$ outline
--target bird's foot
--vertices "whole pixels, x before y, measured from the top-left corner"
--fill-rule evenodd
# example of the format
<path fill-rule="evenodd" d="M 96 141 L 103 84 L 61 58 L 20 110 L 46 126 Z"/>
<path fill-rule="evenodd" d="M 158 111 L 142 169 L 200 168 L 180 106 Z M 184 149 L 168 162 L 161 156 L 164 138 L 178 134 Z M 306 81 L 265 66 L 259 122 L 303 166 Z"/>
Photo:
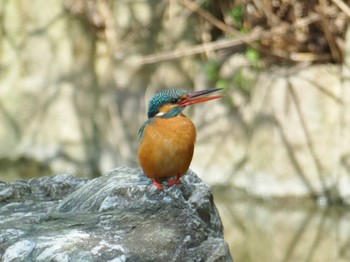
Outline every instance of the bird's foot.
<path fill-rule="evenodd" d="M 177 177 L 177 178 L 173 180 L 168 182 L 168 186 L 170 187 L 176 184 L 180 184 L 181 182 L 179 177 Z"/>
<path fill-rule="evenodd" d="M 158 189 L 159 190 L 163 190 L 163 185 L 160 183 L 155 179 L 153 179 L 153 183 Z"/>

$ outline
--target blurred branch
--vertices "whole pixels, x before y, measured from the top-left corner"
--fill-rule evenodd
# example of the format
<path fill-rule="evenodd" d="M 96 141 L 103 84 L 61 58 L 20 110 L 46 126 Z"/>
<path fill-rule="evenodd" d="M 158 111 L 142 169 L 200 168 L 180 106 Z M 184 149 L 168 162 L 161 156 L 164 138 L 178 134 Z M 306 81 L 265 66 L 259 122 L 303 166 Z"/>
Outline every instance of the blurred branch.
<path fill-rule="evenodd" d="M 288 262 L 294 256 L 297 251 L 298 245 L 303 245 L 303 241 L 302 240 L 305 236 L 313 221 L 315 217 L 315 213 L 314 210 L 310 209 L 311 210 L 308 210 L 296 229 L 292 239 L 291 240 L 288 244 L 288 247 L 285 252 L 284 257 L 281 261 L 284 262 Z"/>
<path fill-rule="evenodd" d="M 190 47 L 186 49 L 164 52 L 142 57 L 139 61 L 140 64 L 148 64 L 175 59 L 187 56 L 203 53 L 209 51 L 213 51 L 231 47 L 239 45 L 248 42 L 257 41 L 261 36 L 262 32 L 261 30 L 257 30 L 248 35 L 233 39 L 226 39 L 198 45 Z"/>
<path fill-rule="evenodd" d="M 312 87 L 316 89 L 321 93 L 327 97 L 331 99 L 336 103 L 340 105 L 343 105 L 343 101 L 341 96 L 337 96 L 337 95 L 333 93 L 323 86 L 322 86 L 314 80 L 303 77 L 302 79 L 312 84 Z"/>
<path fill-rule="evenodd" d="M 111 6 L 110 7 L 111 3 L 106 0 L 101 0 L 97 2 L 97 8 L 101 17 L 104 21 L 105 27 L 105 36 L 107 44 L 108 44 L 112 51 L 116 50 L 117 45 L 116 41 L 117 39 L 114 22 L 113 14 Z"/>
<path fill-rule="evenodd" d="M 341 61 L 342 57 L 342 53 L 336 41 L 337 39 L 334 35 L 332 31 L 332 29 L 329 25 L 330 19 L 326 15 L 326 11 L 329 6 L 328 2 L 325 0 L 321 0 L 319 1 L 320 9 L 319 7 L 321 16 L 322 14 L 322 18 L 320 21 L 321 27 L 323 31 L 324 35 L 324 38 L 327 40 L 330 51 L 333 58 L 337 61 Z"/>
<path fill-rule="evenodd" d="M 350 19 L 350 9 L 348 5 L 346 4 L 341 0 L 331 0 L 335 3 L 334 4 L 338 6 L 340 10 L 342 10 Z"/>
<path fill-rule="evenodd" d="M 201 8 L 196 4 L 187 0 L 176 0 L 190 10 L 196 13 L 203 18 L 209 22 L 213 25 L 218 28 L 224 32 L 229 33 L 240 36 L 241 34 L 239 31 L 229 26 L 212 15 L 212 14 L 205 10 Z"/>
<path fill-rule="evenodd" d="M 140 64 L 150 64 L 179 58 L 202 53 L 209 51 L 213 51 L 227 48 L 231 48 L 243 44 L 250 44 L 258 40 L 270 38 L 279 35 L 285 34 L 291 30 L 304 27 L 322 19 L 322 14 L 316 13 L 312 13 L 304 18 L 299 20 L 295 23 L 290 25 L 285 23 L 273 28 L 269 30 L 263 30 L 257 27 L 253 29 L 250 33 L 243 35 L 241 33 L 233 39 L 218 40 L 213 42 L 192 46 L 185 49 L 162 52 L 141 57 L 139 61 Z M 329 55 L 304 53 L 296 52 L 290 52 L 275 50 L 274 55 L 294 61 L 298 62 L 303 61 L 317 61 L 327 59 L 329 59 Z M 335 7 L 334 6 L 330 6 L 322 10 L 327 13 L 334 11 Z M 183 2 L 188 2 L 185 0 L 177 0 Z M 202 9 L 201 14 L 205 14 Z M 213 22 L 212 18 L 208 18 Z M 226 30 L 230 30 L 227 27 Z"/>
<path fill-rule="evenodd" d="M 307 189 L 311 197 L 315 200 L 317 199 L 317 192 L 308 178 L 302 167 L 302 165 L 300 164 L 298 159 L 285 132 L 282 124 L 279 120 L 279 119 L 276 118 L 274 119 L 277 130 L 284 145 L 289 158 L 297 174 L 300 178 Z"/>
<path fill-rule="evenodd" d="M 323 210 L 322 215 L 319 222 L 318 227 L 316 231 L 317 233 L 313 240 L 311 245 L 308 251 L 307 256 L 305 259 L 305 261 L 310 261 L 317 260 L 314 258 L 318 256 L 314 254 L 316 253 L 317 254 L 323 239 L 324 238 L 328 238 L 328 233 L 326 229 L 325 228 L 327 224 L 326 222 L 327 216 L 327 210 Z"/>
<path fill-rule="evenodd" d="M 3 103 L 0 99 L 0 115 L 3 115 L 4 117 L 5 123 L 2 123 L 2 125 L 4 125 L 9 124 L 7 125 L 11 128 L 8 130 L 11 130 L 15 138 L 15 139 L 20 140 L 22 136 L 22 131 L 18 122 L 16 118 L 16 116 L 12 115 L 11 114 L 5 107 L 3 104 Z"/>
<path fill-rule="evenodd" d="M 312 137 L 309 130 L 301 108 L 300 101 L 298 97 L 290 80 L 291 79 L 287 79 L 288 83 L 288 89 L 294 104 L 296 108 L 298 117 L 300 121 L 304 135 L 305 135 L 307 146 L 310 152 L 313 161 L 316 167 L 321 186 L 322 186 L 323 193 L 326 194 L 327 190 L 325 180 L 323 176 L 324 169 L 319 158 L 316 153 L 315 147 L 311 137 Z"/>

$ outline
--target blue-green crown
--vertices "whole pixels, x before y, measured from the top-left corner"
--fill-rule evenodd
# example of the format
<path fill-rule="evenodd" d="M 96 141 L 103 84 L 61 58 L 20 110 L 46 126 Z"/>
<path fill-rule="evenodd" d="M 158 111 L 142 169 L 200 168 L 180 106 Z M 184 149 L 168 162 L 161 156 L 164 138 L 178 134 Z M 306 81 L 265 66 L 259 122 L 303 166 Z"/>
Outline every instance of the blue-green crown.
<path fill-rule="evenodd" d="M 158 93 L 153 96 L 149 102 L 148 117 L 149 118 L 154 117 L 158 112 L 159 114 L 159 109 L 164 105 L 168 103 L 177 103 L 180 98 L 188 93 L 187 91 L 179 89 L 173 89 L 169 90 L 166 90 Z M 183 108 L 180 109 L 178 113 L 180 113 L 181 112 Z"/>

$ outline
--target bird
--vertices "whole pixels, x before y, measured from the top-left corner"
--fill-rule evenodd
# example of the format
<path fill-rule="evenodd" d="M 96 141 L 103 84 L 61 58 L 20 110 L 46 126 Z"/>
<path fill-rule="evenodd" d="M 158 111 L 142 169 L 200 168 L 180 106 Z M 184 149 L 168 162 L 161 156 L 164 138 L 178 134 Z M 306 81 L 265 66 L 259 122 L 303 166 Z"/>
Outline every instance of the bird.
<path fill-rule="evenodd" d="M 153 184 L 160 190 L 164 189 L 162 181 L 176 177 L 168 182 L 168 187 L 181 183 L 180 178 L 186 174 L 189 168 L 193 155 L 196 136 L 196 128 L 192 121 L 182 113 L 187 106 L 212 100 L 222 98 L 222 95 L 207 97 L 201 97 L 204 95 L 221 90 L 224 88 L 216 88 L 212 89 L 190 92 L 180 89 L 170 89 L 157 93 L 150 99 L 147 112 L 148 118 L 140 128 L 138 133 L 139 137 L 138 160 L 144 174 L 153 180 Z"/>

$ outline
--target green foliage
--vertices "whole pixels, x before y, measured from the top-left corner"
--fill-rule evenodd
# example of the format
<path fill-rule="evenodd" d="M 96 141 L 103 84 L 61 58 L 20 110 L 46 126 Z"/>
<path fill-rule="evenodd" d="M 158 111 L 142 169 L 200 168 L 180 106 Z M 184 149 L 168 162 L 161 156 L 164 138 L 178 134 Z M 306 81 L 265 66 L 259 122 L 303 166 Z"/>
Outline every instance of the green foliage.
<path fill-rule="evenodd" d="M 236 73 L 235 74 L 233 78 L 233 82 L 236 86 L 239 91 L 246 96 L 248 96 L 249 97 L 256 80 L 257 75 L 253 71 L 241 69 Z"/>
<path fill-rule="evenodd" d="M 241 29 L 243 27 L 244 11 L 244 10 L 242 5 L 238 5 L 229 10 L 228 14 L 231 18 L 233 22 L 233 23 L 236 27 Z"/>
<path fill-rule="evenodd" d="M 229 85 L 229 81 L 224 79 L 220 78 L 219 72 L 222 64 L 221 63 L 220 61 L 214 60 L 210 60 L 205 66 L 205 72 L 208 79 L 210 81 L 216 82 L 215 87 L 216 88 L 227 88 Z"/>
<path fill-rule="evenodd" d="M 247 47 L 245 54 L 245 55 L 249 61 L 253 62 L 256 63 L 254 62 L 259 62 L 261 57 L 260 58 L 260 54 L 258 50 L 254 48 L 250 47 Z"/>
<path fill-rule="evenodd" d="M 215 60 L 210 60 L 205 66 L 205 72 L 208 79 L 208 80 L 213 81 L 217 81 L 219 78 L 219 72 L 221 65 L 221 63 L 219 61 Z"/>
<path fill-rule="evenodd" d="M 224 79 L 219 79 L 216 84 L 215 87 L 216 88 L 223 88 L 225 89 L 229 87 L 229 81 Z"/>
<path fill-rule="evenodd" d="M 222 64 L 219 60 L 211 60 L 206 63 L 204 70 L 206 74 L 207 79 L 210 81 L 215 82 L 215 88 L 224 88 L 226 89 L 233 85 L 235 89 L 239 91 L 246 96 L 250 96 L 251 90 L 254 85 L 256 81 L 256 75 L 254 72 L 258 71 L 258 66 L 254 66 L 250 69 L 244 68 L 239 69 L 228 79 L 220 77 L 220 71 Z M 245 54 L 248 59 L 254 63 L 260 62 L 260 53 L 256 49 L 248 47 Z"/>

